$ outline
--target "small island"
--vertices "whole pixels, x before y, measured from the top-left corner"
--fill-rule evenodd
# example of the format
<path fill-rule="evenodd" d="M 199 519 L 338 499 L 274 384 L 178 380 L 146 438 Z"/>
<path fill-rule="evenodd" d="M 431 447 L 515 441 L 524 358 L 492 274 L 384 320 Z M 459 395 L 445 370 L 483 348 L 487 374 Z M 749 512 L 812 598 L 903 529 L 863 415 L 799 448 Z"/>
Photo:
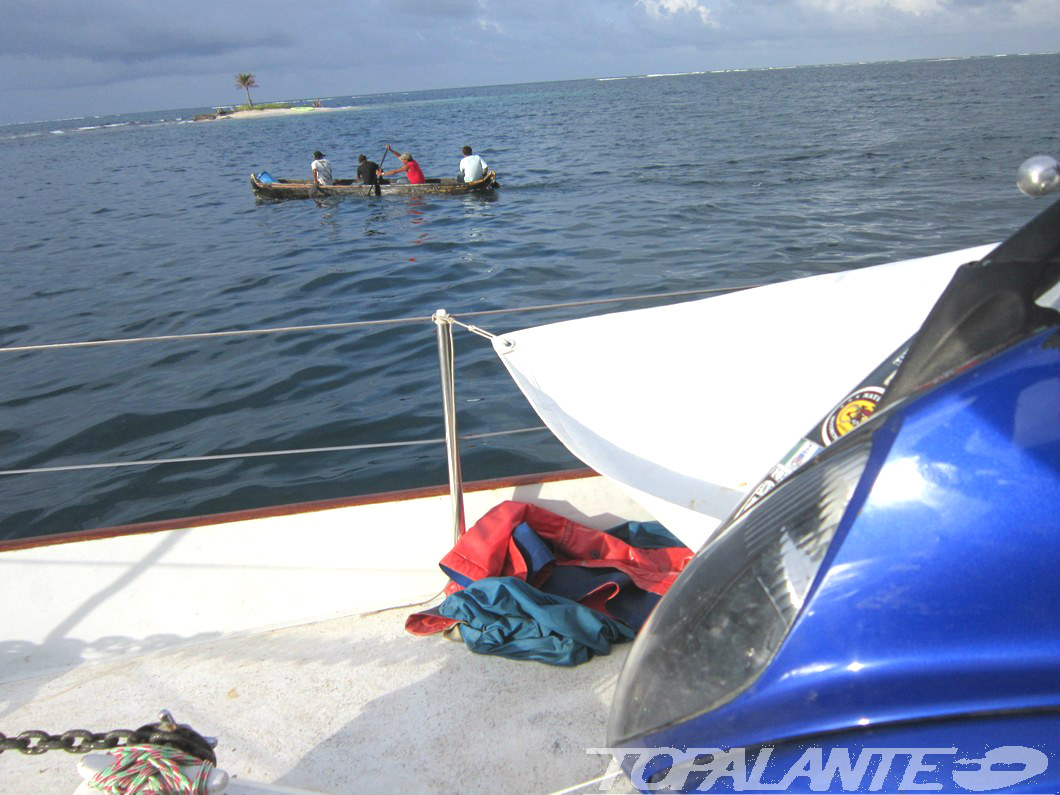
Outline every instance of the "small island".
<path fill-rule="evenodd" d="M 252 109 L 245 106 L 217 107 L 214 113 L 204 114 L 199 114 L 194 117 L 194 121 L 216 121 L 228 119 L 262 118 L 282 115 L 309 114 L 351 110 L 357 109 L 353 106 L 334 107 L 300 106 L 283 103 L 275 103 L 267 105 L 256 105 Z"/>
<path fill-rule="evenodd" d="M 253 74 L 249 73 L 236 74 L 235 82 L 237 87 L 246 91 L 247 103 L 242 105 L 222 106 L 215 107 L 214 112 L 195 115 L 193 121 L 214 121 L 224 119 L 257 118 L 281 115 L 306 114 L 318 112 L 329 112 L 355 109 L 351 106 L 339 107 L 323 107 L 318 99 L 311 105 L 296 105 L 286 102 L 269 103 L 254 105 L 250 93 L 250 88 L 258 85 Z"/>

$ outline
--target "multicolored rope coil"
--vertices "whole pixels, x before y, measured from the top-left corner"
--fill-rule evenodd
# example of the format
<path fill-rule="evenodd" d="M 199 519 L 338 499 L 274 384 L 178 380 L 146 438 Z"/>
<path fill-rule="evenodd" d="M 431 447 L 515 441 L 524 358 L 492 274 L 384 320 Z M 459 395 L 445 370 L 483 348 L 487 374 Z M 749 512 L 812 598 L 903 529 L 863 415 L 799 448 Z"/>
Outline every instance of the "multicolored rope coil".
<path fill-rule="evenodd" d="M 214 766 L 209 762 L 167 746 L 143 745 L 119 747 L 109 752 L 115 760 L 91 780 L 90 785 L 108 795 L 206 795 L 206 782 Z M 189 778 L 180 768 L 186 766 L 198 765 L 198 769 L 193 778 Z"/>

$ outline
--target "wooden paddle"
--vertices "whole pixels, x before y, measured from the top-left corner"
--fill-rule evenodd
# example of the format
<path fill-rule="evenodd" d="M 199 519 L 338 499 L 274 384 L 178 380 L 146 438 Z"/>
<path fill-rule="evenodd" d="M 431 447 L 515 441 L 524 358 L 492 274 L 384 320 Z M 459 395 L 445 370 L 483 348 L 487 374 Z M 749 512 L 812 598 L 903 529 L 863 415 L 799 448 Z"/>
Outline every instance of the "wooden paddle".
<path fill-rule="evenodd" d="M 388 147 L 384 152 L 384 154 L 378 164 L 378 171 L 382 171 L 382 165 L 388 152 L 390 151 Z M 380 185 L 378 181 L 381 177 L 377 176 L 377 181 L 375 185 L 375 195 L 380 197 L 381 193 Z"/>

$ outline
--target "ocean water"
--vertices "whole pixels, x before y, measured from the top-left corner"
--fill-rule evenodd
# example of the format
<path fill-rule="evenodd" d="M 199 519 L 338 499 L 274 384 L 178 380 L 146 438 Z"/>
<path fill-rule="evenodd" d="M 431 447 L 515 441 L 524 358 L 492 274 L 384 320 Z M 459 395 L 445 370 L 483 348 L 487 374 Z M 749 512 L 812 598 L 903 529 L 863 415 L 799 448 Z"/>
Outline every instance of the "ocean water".
<path fill-rule="evenodd" d="M 1002 239 L 1043 209 L 1048 200 L 1025 198 L 1014 186 L 1016 168 L 1027 156 L 1057 153 L 1060 55 L 1039 55 L 833 66 L 567 82 L 325 99 L 334 113 L 191 124 L 196 109 L 0 126 L 0 165 L 5 176 L 0 223 L 4 288 L 0 293 L 0 347 L 282 326 L 428 317 L 437 307 L 460 313 L 747 285 L 925 255 Z M 443 436 L 435 329 L 427 320 L 404 325 L 0 354 L 0 470 L 10 470 L 433 439 Z M 0 538 L 22 537 L 132 522 L 443 483 L 447 468 L 441 444 L 0 476 Z M 313 149 L 327 153 L 338 176 L 353 175 L 358 152 L 378 161 L 387 143 L 413 152 L 429 176 L 454 175 L 463 144 L 470 143 L 498 173 L 503 187 L 492 196 L 356 198 L 263 203 L 252 196 L 247 175 L 264 169 L 286 178 L 307 175 Z M 457 397 L 461 434 L 478 434 L 540 425 L 484 339 L 457 330 Z M 467 441 L 462 446 L 464 478 L 475 479 L 579 466 L 546 431 Z M 646 303 L 604 307 L 570 307 L 474 318 L 493 333 Z"/>

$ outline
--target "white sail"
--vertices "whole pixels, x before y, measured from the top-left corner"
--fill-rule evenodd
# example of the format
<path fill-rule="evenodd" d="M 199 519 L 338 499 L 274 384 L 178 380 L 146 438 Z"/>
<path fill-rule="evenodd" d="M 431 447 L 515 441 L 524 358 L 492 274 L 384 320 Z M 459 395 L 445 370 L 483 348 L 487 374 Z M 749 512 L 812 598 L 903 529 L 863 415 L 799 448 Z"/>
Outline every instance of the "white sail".
<path fill-rule="evenodd" d="M 494 338 L 494 348 L 543 421 L 575 456 L 616 483 L 693 549 L 699 547 L 765 473 L 856 384 L 915 333 L 959 265 L 982 258 L 994 247 L 990 245 L 834 274 L 819 275 L 675 305 L 617 313 L 520 330 Z"/>

